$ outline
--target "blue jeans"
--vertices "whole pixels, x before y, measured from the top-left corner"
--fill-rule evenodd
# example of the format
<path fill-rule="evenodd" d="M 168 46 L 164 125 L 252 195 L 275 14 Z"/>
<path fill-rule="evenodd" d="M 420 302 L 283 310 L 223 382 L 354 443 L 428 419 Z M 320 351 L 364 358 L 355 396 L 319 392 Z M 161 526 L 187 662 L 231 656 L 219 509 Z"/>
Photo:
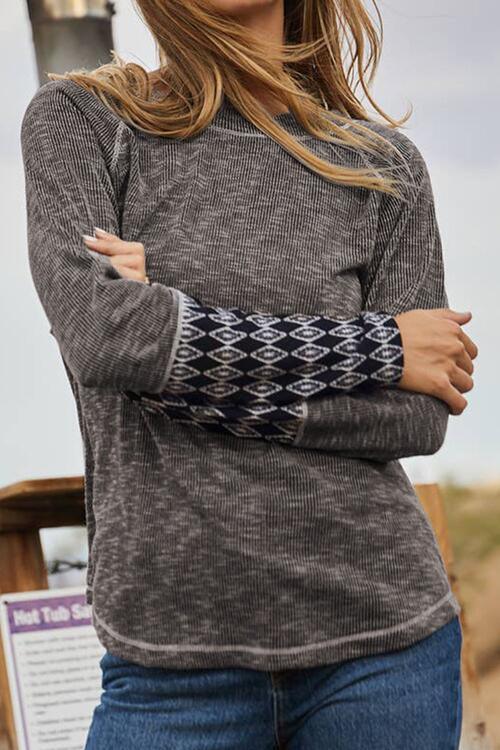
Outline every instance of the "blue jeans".
<path fill-rule="evenodd" d="M 118 657 L 106 651 L 100 662 L 103 690 L 100 703 L 95 709 L 84 750 L 279 750 L 448 750 L 458 750 L 462 722 L 462 695 L 460 669 L 462 631 L 458 615 L 427 637 L 404 649 L 311 668 L 267 672 L 244 668 L 204 669 L 177 669 L 144 667 Z"/>

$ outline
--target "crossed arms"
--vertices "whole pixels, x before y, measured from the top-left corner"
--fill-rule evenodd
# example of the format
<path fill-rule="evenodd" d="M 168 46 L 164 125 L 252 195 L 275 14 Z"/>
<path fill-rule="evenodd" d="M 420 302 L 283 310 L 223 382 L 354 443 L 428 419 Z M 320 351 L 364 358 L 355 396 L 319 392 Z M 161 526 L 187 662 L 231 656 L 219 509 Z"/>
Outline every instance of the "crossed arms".
<path fill-rule="evenodd" d="M 21 134 L 25 176 L 29 261 L 35 287 L 65 361 L 79 383 L 87 387 L 112 388 L 160 418 L 180 420 L 210 430 L 290 443 L 295 447 L 320 450 L 379 461 L 436 452 L 444 440 L 449 414 L 447 403 L 433 396 L 396 389 L 403 365 L 402 342 L 393 316 L 408 309 L 446 307 L 442 253 L 429 173 L 415 146 L 410 165 L 416 188 L 407 202 L 383 195 L 380 208 L 380 223 L 373 257 L 363 277 L 363 312 L 345 321 L 326 316 L 268 315 L 259 312 L 209 307 L 178 290 L 154 282 L 151 286 L 121 277 L 111 265 L 91 256 L 82 245 L 81 235 L 95 225 L 119 232 L 118 210 L 111 167 L 114 143 L 100 136 L 98 120 L 92 122 L 58 86 L 34 96 L 24 116 Z M 217 349 L 225 351 L 226 360 L 213 361 L 214 324 L 220 328 Z M 195 341 L 200 355 L 190 360 L 185 358 Z M 236 340 L 224 342 L 224 331 L 239 334 Z M 283 353 L 273 362 L 273 349 Z"/>

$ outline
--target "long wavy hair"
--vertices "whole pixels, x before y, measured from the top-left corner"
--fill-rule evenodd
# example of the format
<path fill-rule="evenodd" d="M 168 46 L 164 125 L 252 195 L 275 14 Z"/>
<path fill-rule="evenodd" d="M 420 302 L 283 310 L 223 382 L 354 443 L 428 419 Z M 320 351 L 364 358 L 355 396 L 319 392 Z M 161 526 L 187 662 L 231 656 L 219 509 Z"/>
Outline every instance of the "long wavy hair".
<path fill-rule="evenodd" d="M 378 30 L 361 0 L 284 0 L 284 42 L 279 44 L 266 40 L 206 0 L 134 0 L 140 15 L 153 36 L 159 59 L 159 69 L 149 72 L 135 62 L 126 62 L 113 49 L 111 62 L 92 70 L 81 68 L 61 74 L 49 73 L 49 79 L 69 78 L 95 94 L 121 118 L 139 130 L 162 137 L 183 139 L 195 135 L 209 125 L 225 97 L 241 114 L 298 160 L 328 180 L 349 186 L 357 186 L 400 196 L 397 182 L 391 174 L 394 168 L 364 161 L 365 167 L 353 169 L 321 159 L 284 128 L 251 91 L 265 91 L 269 98 L 285 105 L 309 134 L 317 138 L 381 156 L 383 161 L 399 150 L 383 134 L 385 128 L 400 128 L 411 115 L 411 111 L 399 121 L 393 119 L 379 108 L 369 91 L 380 58 L 383 35 L 382 19 L 375 0 L 373 2 L 380 26 Z M 374 123 L 356 96 L 355 91 L 359 84 L 371 104 L 385 120 L 373 128 L 369 123 Z"/>

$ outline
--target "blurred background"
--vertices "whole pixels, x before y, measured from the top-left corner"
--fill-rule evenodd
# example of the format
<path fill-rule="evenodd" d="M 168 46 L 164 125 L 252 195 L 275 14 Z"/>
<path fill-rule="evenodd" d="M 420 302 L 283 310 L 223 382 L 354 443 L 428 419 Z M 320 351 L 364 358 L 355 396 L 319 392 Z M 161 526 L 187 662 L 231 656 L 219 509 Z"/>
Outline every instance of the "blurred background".
<path fill-rule="evenodd" d="M 445 444 L 435 456 L 407 459 L 402 462 L 412 482 L 439 482 L 445 501 L 457 575 L 467 613 L 488 724 L 500 747 L 500 416 L 498 391 L 500 313 L 497 298 L 500 288 L 500 212 L 499 208 L 500 146 L 500 86 L 499 4 L 494 0 L 471 3 L 464 0 L 396 0 L 378 3 L 384 21 L 384 49 L 372 95 L 384 110 L 398 119 L 411 103 L 415 111 L 403 131 L 421 148 L 432 178 L 445 258 L 447 288 L 451 308 L 472 311 L 473 319 L 465 328 L 479 347 L 472 392 L 466 395 L 469 405 L 461 417 L 451 416 Z M 0 212 L 4 270 L 1 281 L 0 314 L 3 352 L 0 379 L 1 432 L 0 437 L 0 487 L 26 479 L 71 476 L 83 473 L 82 449 L 75 406 L 58 350 L 31 282 L 26 251 L 24 188 L 19 133 L 22 115 L 39 82 L 27 0 L 8 0 L 0 5 L 0 61 L 3 104 L 0 125 Z M 123 56 L 150 69 L 158 67 L 154 44 L 131 0 L 117 0 L 112 4 L 91 0 L 53 1 L 47 5 L 105 8 L 109 18 L 112 6 L 113 47 Z M 42 542 L 47 560 L 86 561 L 85 528 L 43 529 Z M 84 581 L 85 568 L 51 574 L 50 586 L 74 585 Z M 82 25 L 81 46 L 88 42 Z M 105 33 L 100 42 L 106 47 Z"/>

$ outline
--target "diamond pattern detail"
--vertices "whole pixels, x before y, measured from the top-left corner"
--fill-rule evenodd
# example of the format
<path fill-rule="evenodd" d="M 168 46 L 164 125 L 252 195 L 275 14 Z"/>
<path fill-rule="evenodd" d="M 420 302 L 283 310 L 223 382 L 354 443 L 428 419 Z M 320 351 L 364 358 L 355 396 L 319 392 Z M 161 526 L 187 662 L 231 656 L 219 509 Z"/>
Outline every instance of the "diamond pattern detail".
<path fill-rule="evenodd" d="M 238 332 L 233 330 L 229 328 L 220 328 L 222 329 L 217 329 L 208 334 L 217 340 L 224 344 L 234 344 L 242 339 L 246 338 L 246 334 L 242 331 Z"/>
<path fill-rule="evenodd" d="M 171 420 L 194 425 L 208 431 L 228 433 L 239 437 L 260 438 L 292 444 L 304 419 L 304 402 L 310 398 L 397 383 L 403 373 L 403 350 L 400 332 L 394 317 L 386 312 L 365 311 L 351 318 L 338 319 L 325 315 L 294 314 L 281 316 L 259 312 L 247 313 L 237 308 L 210 307 L 179 291 L 181 332 L 165 390 L 158 394 L 123 392 L 127 397 L 139 403 L 141 408 Z"/>
<path fill-rule="evenodd" d="M 272 363 L 283 359 L 287 356 L 286 351 L 276 347 L 272 346 L 265 346 L 253 352 L 253 357 L 258 360 L 262 362 L 268 363 Z"/>
<path fill-rule="evenodd" d="M 316 394 L 325 389 L 325 385 L 324 383 L 312 380 L 303 380 L 292 385 L 288 386 L 287 390 L 303 398 L 307 398 L 311 396 Z"/>
<path fill-rule="evenodd" d="M 204 386 L 200 387 L 200 391 L 208 395 L 218 399 L 221 398 L 225 398 L 238 392 L 239 388 L 235 386 L 225 383 L 214 382 Z"/>
<path fill-rule="evenodd" d="M 276 330 L 268 327 L 249 333 L 250 337 L 263 343 L 269 344 L 277 341 L 283 338 L 287 335 L 285 332 L 281 332 Z"/>
<path fill-rule="evenodd" d="M 271 380 L 275 377 L 283 375 L 286 373 L 286 370 L 276 367 L 272 365 L 264 365 L 248 371 L 248 375 L 249 375 L 255 378 L 264 379 L 271 379 Z"/>
<path fill-rule="evenodd" d="M 363 355 L 354 353 L 344 359 L 340 362 L 331 367 L 336 370 L 341 370 L 350 371 L 355 370 L 358 366 L 362 364 L 365 359 Z"/>
<path fill-rule="evenodd" d="M 205 375 L 216 380 L 220 379 L 225 380 L 229 380 L 236 377 L 240 376 L 241 372 L 236 368 L 229 366 L 223 365 L 219 366 L 206 371 Z"/>
<path fill-rule="evenodd" d="M 375 360 L 383 362 L 391 362 L 398 359 L 400 355 L 400 347 L 395 345 L 385 344 L 380 347 L 370 354 L 370 357 Z"/>
<path fill-rule="evenodd" d="M 183 361 L 183 362 L 188 361 L 194 359 L 198 357 L 200 353 L 198 349 L 188 345 L 180 344 L 176 351 L 176 360 Z"/>
<path fill-rule="evenodd" d="M 194 340 L 199 338 L 204 335 L 204 332 L 199 330 L 199 329 L 192 325 L 187 324 L 184 329 L 183 336 L 186 341 Z"/>
<path fill-rule="evenodd" d="M 266 327 L 274 325 L 280 322 L 280 318 L 269 314 L 257 313 L 251 313 L 246 316 L 249 323 L 253 324 L 257 329 Z"/>
<path fill-rule="evenodd" d="M 309 344 L 305 345 L 294 352 L 294 355 L 302 359 L 311 361 L 315 361 L 321 358 L 326 356 L 329 352 L 329 347 L 320 347 L 316 345 Z"/>
<path fill-rule="evenodd" d="M 225 326 L 237 325 L 240 321 L 239 317 L 235 314 L 229 311 L 222 308 L 217 308 L 217 312 L 209 314 L 210 319 L 219 324 Z"/>
<path fill-rule="evenodd" d="M 328 369 L 326 365 L 322 365 L 317 363 L 307 363 L 294 368 L 291 372 L 296 375 L 299 375 L 305 377 L 313 378 L 323 373 Z"/>
<path fill-rule="evenodd" d="M 279 392 L 283 390 L 282 386 L 269 382 L 261 381 L 250 385 L 247 385 L 243 387 L 245 391 L 261 398 L 266 398 Z"/>
<path fill-rule="evenodd" d="M 232 363 L 237 361 L 243 359 L 246 355 L 239 350 L 229 346 L 224 346 L 211 351 L 211 358 L 218 362 L 225 363 Z"/>
<path fill-rule="evenodd" d="M 399 331 L 396 331 L 392 328 L 388 328 L 382 325 L 374 328 L 367 332 L 366 336 L 370 339 L 382 343 L 392 340 L 392 338 L 397 337 Z"/>
<path fill-rule="evenodd" d="M 180 363 L 173 366 L 171 370 L 171 377 L 177 380 L 183 380 L 192 377 L 197 374 L 198 371 L 194 368 L 189 366 L 182 363 Z"/>
<path fill-rule="evenodd" d="M 323 330 L 316 328 L 303 326 L 297 330 L 290 333 L 291 337 L 304 341 L 313 341 L 325 335 Z"/>

